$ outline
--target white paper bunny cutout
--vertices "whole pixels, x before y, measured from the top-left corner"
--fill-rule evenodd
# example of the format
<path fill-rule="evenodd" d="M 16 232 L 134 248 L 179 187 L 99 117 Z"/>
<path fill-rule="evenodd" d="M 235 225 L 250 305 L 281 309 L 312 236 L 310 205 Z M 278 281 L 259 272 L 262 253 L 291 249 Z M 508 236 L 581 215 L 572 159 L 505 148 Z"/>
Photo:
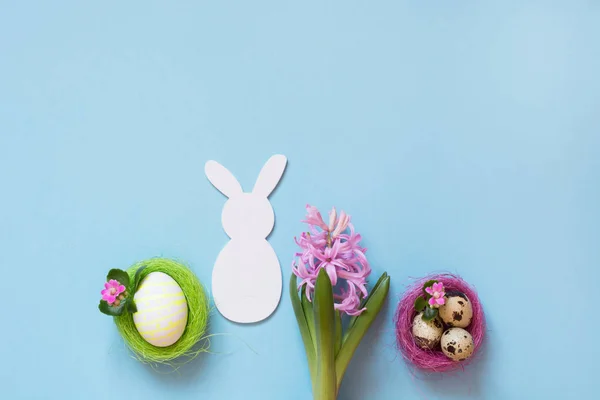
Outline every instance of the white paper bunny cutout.
<path fill-rule="evenodd" d="M 266 239 L 274 227 L 274 212 L 268 197 L 278 184 L 286 167 L 287 159 L 282 155 L 273 155 L 263 167 L 251 193 L 244 193 L 237 179 L 223 166 L 215 161 L 208 161 L 205 166 L 205 173 L 210 182 L 229 199 L 224 205 L 222 213 L 222 222 L 223 228 L 231 240 L 220 252 L 214 266 L 212 276 L 212 292 L 215 303 L 220 313 L 229 320 L 240 323 L 251 323 L 263 320 L 270 316 L 277 307 L 280 300 L 282 288 L 282 276 L 279 261 L 272 247 Z"/>

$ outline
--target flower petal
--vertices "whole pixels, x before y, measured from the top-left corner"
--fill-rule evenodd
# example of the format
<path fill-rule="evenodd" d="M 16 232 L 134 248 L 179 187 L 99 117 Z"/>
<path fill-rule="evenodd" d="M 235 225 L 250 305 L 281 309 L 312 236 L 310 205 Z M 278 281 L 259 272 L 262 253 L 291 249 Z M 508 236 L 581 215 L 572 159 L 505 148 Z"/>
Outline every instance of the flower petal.
<path fill-rule="evenodd" d="M 116 298 L 116 296 L 109 294 L 107 294 L 103 296 L 103 300 L 107 301 L 108 304 L 111 304 L 115 302 Z"/>
<path fill-rule="evenodd" d="M 316 207 L 307 204 L 306 206 L 307 214 L 305 220 L 301 221 L 310 225 L 317 226 L 326 231 L 328 230 L 328 226 L 324 222 L 320 213 Z"/>
<path fill-rule="evenodd" d="M 337 273 L 336 269 L 334 265 L 330 263 L 326 263 L 325 265 L 325 269 L 330 278 L 330 279 L 332 286 L 335 286 L 337 283 Z"/>
<path fill-rule="evenodd" d="M 345 231 L 348 226 L 349 220 L 350 222 L 350 217 L 343 211 L 341 211 L 336 227 L 332 234 L 332 237 L 336 238 L 340 234 Z"/>
<path fill-rule="evenodd" d="M 337 220 L 337 215 L 335 207 L 333 207 L 329 214 L 329 224 L 328 229 L 330 232 L 334 230 Z"/>

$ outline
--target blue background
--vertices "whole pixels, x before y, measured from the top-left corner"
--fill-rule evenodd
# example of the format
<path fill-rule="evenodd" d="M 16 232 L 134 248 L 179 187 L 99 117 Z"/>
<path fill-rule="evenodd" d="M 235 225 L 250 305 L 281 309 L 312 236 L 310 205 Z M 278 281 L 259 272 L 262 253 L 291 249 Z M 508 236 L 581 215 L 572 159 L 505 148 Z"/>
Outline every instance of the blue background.
<path fill-rule="evenodd" d="M 0 255 L 2 303 L 0 385 L 6 399 L 235 399 L 310 399 L 308 368 L 286 288 L 277 312 L 267 322 L 251 326 L 234 325 L 214 312 L 209 332 L 230 334 L 212 339 L 214 354 L 205 355 L 172 375 L 160 374 L 130 358 L 112 322 L 95 309 L 106 270 L 160 254 L 188 262 L 203 282 L 209 286 L 212 266 L 227 238 L 220 226 L 220 212 L 225 199 L 205 179 L 202 168 L 208 158 L 223 162 L 249 191 L 264 161 L 275 152 L 289 156 L 288 171 L 271 199 L 278 221 L 270 240 L 281 261 L 286 284 L 306 202 L 326 210 L 333 205 L 348 211 L 365 240 L 375 277 L 386 270 L 393 276 L 389 302 L 356 354 L 341 389 L 340 399 L 557 399 L 594 397 L 593 374 L 597 371 L 600 205 L 600 2 L 592 1 L 310 1 L 201 2 L 197 1 L 0 1 Z M 466 372 L 448 376 L 413 376 L 395 349 L 392 317 L 398 297 L 410 278 L 440 270 L 458 272 L 478 288 L 489 320 L 488 347 Z"/>

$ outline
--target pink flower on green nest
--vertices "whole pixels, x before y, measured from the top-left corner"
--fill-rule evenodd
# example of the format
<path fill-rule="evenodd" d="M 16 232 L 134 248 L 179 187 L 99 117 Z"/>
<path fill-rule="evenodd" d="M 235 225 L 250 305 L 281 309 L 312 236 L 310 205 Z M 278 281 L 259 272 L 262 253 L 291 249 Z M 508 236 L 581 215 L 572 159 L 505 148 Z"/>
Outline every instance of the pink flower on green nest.
<path fill-rule="evenodd" d="M 445 291 L 443 283 L 438 282 L 427 288 L 425 290 L 428 294 L 432 296 L 428 302 L 431 308 L 439 308 L 440 306 L 445 304 Z"/>
<path fill-rule="evenodd" d="M 112 279 L 104 284 L 105 288 L 101 292 L 102 296 L 102 300 L 104 300 L 110 305 L 112 305 L 121 293 L 122 294 L 126 290 L 125 286 L 119 283 L 117 280 Z"/>

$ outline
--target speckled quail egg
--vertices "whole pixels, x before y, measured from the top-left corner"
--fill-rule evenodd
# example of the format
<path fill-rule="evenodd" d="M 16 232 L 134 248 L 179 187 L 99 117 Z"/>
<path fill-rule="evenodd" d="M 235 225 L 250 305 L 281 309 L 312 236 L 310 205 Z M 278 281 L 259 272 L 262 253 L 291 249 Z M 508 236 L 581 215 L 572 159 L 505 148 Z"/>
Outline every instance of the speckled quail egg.
<path fill-rule="evenodd" d="M 423 313 L 421 312 L 416 315 L 413 321 L 412 332 L 415 342 L 418 346 L 424 349 L 434 349 L 439 344 L 443 331 L 443 325 L 441 321 L 438 317 L 429 321 L 425 321 L 422 319 Z"/>
<path fill-rule="evenodd" d="M 471 334 L 462 328 L 450 328 L 443 333 L 441 340 L 441 345 L 443 353 L 452 360 L 457 361 L 462 361 L 470 357 L 474 350 L 474 343 Z"/>
<path fill-rule="evenodd" d="M 472 305 L 468 298 L 464 293 L 456 291 L 448 291 L 446 294 L 446 301 L 444 305 L 439 307 L 439 316 L 446 325 L 453 327 L 466 328 L 471 322 L 473 315 Z"/>

